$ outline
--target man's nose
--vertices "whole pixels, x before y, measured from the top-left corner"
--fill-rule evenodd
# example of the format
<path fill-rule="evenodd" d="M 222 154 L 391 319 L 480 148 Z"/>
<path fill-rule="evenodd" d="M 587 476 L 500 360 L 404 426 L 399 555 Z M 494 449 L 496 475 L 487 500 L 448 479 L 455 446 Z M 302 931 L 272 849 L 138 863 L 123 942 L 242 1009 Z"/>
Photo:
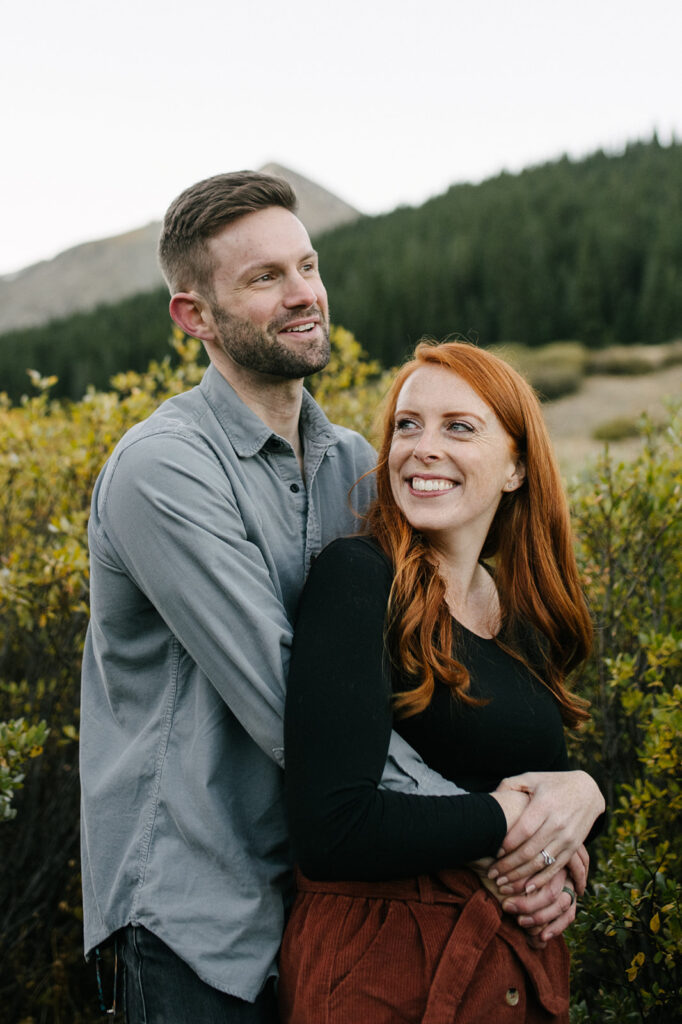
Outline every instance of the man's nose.
<path fill-rule="evenodd" d="M 317 294 L 309 281 L 299 273 L 295 273 L 287 282 L 286 290 L 284 300 L 284 305 L 288 308 L 293 308 L 300 307 L 307 308 L 317 303 Z"/>

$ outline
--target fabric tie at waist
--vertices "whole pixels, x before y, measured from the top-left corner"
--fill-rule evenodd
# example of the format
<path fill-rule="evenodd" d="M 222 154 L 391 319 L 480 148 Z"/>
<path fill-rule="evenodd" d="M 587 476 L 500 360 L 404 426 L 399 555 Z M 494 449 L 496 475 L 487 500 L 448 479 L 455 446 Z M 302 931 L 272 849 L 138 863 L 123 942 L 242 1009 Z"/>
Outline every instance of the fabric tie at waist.
<path fill-rule="evenodd" d="M 482 886 L 474 872 L 460 868 L 431 876 L 423 875 L 411 879 L 383 882 L 314 882 L 297 872 L 298 891 L 368 899 L 391 900 L 425 904 L 456 904 L 461 908 L 433 978 L 422 1024 L 451 1024 L 484 953 L 496 936 L 509 946 L 523 966 L 542 1006 L 552 1016 L 567 1019 L 569 1001 L 562 978 L 567 956 L 563 940 L 553 940 L 549 945 L 560 944 L 561 953 L 558 958 L 545 955 L 548 951 L 537 951 L 529 947 L 525 934 L 512 918 L 504 914 L 497 900 Z"/>

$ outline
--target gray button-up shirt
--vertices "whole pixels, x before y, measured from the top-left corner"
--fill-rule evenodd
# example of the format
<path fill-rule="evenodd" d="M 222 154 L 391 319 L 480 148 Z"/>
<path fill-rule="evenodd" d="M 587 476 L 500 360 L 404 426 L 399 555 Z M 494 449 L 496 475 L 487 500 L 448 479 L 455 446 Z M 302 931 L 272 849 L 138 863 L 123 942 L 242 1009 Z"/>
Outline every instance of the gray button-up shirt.
<path fill-rule="evenodd" d="M 125 924 L 144 924 L 212 986 L 251 1001 L 274 970 L 292 873 L 282 792 L 284 687 L 296 604 L 313 556 L 331 539 L 359 528 L 346 497 L 353 485 L 375 462 L 374 450 L 358 434 L 331 424 L 309 394 L 304 393 L 300 425 L 304 451 L 304 478 L 291 446 L 268 429 L 212 366 L 199 387 L 164 403 L 150 418 L 128 431 L 109 459 L 95 486 L 89 530 L 91 557 L 91 619 L 84 652 L 81 721 L 82 842 L 85 947 L 88 952 Z M 404 742 L 394 734 L 383 784 L 405 791 L 452 794 L 456 788 L 432 775 Z M 352 503 L 361 510 L 371 496 L 372 483 L 365 479 L 353 490 Z"/>

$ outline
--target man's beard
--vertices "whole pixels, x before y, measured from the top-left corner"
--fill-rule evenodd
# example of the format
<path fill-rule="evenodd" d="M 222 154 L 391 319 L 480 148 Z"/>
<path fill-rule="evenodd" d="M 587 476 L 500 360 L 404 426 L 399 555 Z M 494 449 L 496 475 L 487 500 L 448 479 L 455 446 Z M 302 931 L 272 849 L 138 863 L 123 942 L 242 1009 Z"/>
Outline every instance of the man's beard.
<path fill-rule="evenodd" d="M 305 333 L 292 335 L 292 349 L 277 337 L 278 332 L 294 320 L 300 319 L 301 314 L 284 317 L 272 322 L 264 329 L 258 328 L 249 320 L 236 317 L 217 304 L 211 304 L 211 310 L 218 333 L 217 342 L 224 353 L 240 366 L 265 375 L 287 379 L 299 379 L 323 369 L 330 360 L 329 326 L 318 306 L 312 306 L 305 310 L 305 315 L 319 315 L 323 338 L 313 338 L 307 346 Z"/>

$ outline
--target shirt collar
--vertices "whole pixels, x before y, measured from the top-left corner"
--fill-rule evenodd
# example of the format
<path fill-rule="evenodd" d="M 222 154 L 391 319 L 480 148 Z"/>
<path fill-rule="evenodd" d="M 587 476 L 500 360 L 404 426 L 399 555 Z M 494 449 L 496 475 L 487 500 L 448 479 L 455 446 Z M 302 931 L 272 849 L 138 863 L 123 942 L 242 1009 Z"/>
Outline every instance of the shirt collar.
<path fill-rule="evenodd" d="M 261 450 L 270 439 L 278 437 L 241 399 L 220 372 L 211 364 L 204 375 L 199 388 L 229 439 L 239 457 L 251 457 Z M 311 442 L 324 446 L 336 444 L 338 439 L 332 424 L 308 391 L 304 387 L 300 419 L 301 431 L 305 442 Z"/>

